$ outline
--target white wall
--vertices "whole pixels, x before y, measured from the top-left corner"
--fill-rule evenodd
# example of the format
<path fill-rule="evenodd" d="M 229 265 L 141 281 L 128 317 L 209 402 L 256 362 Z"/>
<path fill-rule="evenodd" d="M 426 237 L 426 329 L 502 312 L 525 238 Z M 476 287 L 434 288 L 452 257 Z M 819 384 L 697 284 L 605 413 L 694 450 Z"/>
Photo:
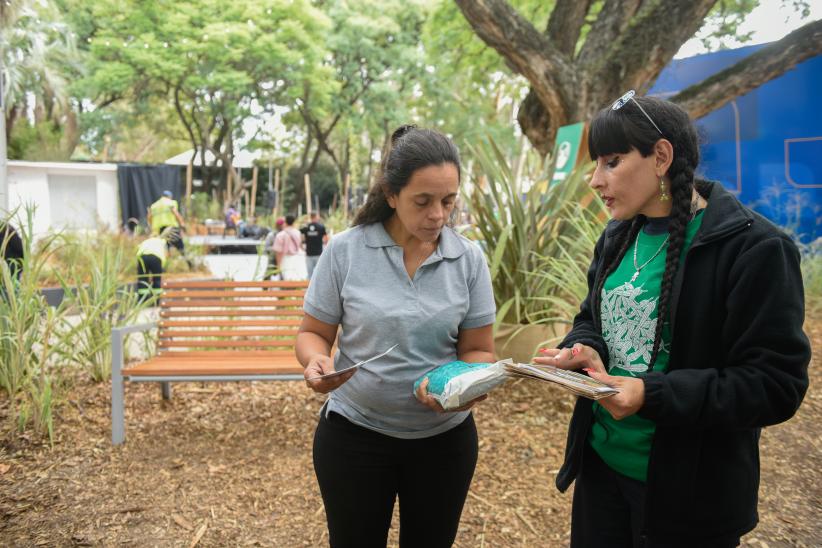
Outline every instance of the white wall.
<path fill-rule="evenodd" d="M 9 209 L 13 210 L 18 207 L 23 223 L 25 218 L 25 205 L 35 204 L 34 233 L 39 236 L 50 229 L 75 228 L 95 228 L 99 223 L 116 230 L 120 224 L 117 173 L 117 164 L 104 164 L 8 161 Z M 71 192 L 71 185 L 76 185 L 76 194 Z"/>

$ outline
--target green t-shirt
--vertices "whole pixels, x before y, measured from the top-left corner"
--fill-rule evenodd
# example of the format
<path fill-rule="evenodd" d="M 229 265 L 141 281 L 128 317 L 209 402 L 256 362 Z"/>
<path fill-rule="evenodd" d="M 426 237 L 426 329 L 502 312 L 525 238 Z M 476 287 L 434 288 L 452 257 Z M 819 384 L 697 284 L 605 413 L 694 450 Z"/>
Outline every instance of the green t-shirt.
<path fill-rule="evenodd" d="M 652 351 L 658 312 L 657 308 L 667 251 L 666 234 L 651 235 L 640 231 L 636 240 L 628 249 L 618 267 L 606 280 L 602 292 L 601 315 L 602 334 L 608 347 L 609 359 L 609 374 L 615 376 L 640 376 L 647 371 Z M 600 405 L 594 402 L 594 421 L 588 441 L 600 456 L 612 469 L 628 477 L 644 482 L 647 478 L 648 459 L 655 428 L 654 422 L 635 415 L 617 421 Z M 671 335 L 668 323 L 663 328 L 660 349 L 653 367 L 653 371 L 664 371 L 668 366 Z M 701 212 L 688 224 L 682 254 L 683 258 L 702 222 Z M 641 268 L 635 279 L 634 253 L 636 245 L 636 264 Z"/>

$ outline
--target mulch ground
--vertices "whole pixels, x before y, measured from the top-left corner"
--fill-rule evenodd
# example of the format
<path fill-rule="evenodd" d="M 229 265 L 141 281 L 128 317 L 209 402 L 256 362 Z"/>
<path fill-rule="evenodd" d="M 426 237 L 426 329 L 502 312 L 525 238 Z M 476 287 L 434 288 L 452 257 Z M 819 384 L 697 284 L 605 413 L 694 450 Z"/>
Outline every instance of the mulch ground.
<path fill-rule="evenodd" d="M 115 449 L 110 445 L 109 386 L 78 382 L 58 409 L 55 445 L 51 448 L 30 435 L 15 433 L 9 426 L 8 401 L 0 401 L 0 546 L 327 546 L 323 508 L 311 465 L 312 436 L 322 399 L 300 383 L 176 384 L 171 402 L 162 402 L 157 385 L 127 384 L 127 443 Z M 465 507 L 456 547 L 567 546 L 571 493 L 559 494 L 552 483 L 560 464 L 573 399 L 546 385 L 521 381 L 507 385 L 475 410 L 481 441 L 478 467 Z M 790 422 L 764 430 L 761 445 L 760 525 L 742 540 L 744 546 L 819 546 L 822 542 L 822 436 L 822 391 L 818 356 L 811 364 L 811 388 L 798 414 Z M 806 325 L 815 348 L 822 348 L 822 320 Z M 397 545 L 397 530 L 392 527 L 389 545 Z"/>

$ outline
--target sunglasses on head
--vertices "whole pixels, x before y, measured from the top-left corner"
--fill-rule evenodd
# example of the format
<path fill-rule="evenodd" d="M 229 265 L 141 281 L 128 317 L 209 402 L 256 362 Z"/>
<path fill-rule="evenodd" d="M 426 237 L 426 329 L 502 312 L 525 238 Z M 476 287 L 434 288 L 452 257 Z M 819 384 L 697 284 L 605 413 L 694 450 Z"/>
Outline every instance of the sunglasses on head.
<path fill-rule="evenodd" d="M 647 119 L 655 128 L 664 139 L 665 136 L 658 126 L 644 109 L 634 98 L 636 93 L 635 90 L 629 90 L 612 104 L 612 110 L 617 111 L 630 101 L 633 101 Z"/>

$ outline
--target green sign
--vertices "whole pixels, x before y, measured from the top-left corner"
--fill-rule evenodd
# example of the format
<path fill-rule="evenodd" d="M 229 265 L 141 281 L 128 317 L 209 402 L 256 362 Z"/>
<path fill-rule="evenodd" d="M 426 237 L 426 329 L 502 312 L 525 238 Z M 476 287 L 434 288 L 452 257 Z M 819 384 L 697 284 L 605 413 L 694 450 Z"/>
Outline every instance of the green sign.
<path fill-rule="evenodd" d="M 576 166 L 585 126 L 584 121 L 576 124 L 568 125 L 560 127 L 557 133 L 556 142 L 553 155 L 555 168 L 552 180 L 553 185 L 565 179 Z"/>

